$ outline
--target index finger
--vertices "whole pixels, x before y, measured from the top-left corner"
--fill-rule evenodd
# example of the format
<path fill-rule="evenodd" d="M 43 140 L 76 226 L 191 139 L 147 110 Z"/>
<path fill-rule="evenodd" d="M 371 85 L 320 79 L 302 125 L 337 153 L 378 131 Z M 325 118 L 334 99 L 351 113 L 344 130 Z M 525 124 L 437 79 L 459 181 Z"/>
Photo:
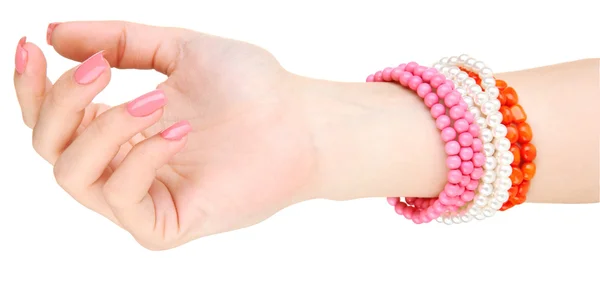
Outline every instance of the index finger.
<path fill-rule="evenodd" d="M 169 75 L 178 58 L 181 49 L 195 32 L 179 28 L 153 26 L 121 21 L 77 21 L 75 22 L 51 23 L 48 27 L 47 36 L 48 42 L 61 56 L 77 61 L 83 61 L 91 55 L 103 50 L 105 58 L 112 67 L 127 69 L 154 69 L 164 74 Z"/>

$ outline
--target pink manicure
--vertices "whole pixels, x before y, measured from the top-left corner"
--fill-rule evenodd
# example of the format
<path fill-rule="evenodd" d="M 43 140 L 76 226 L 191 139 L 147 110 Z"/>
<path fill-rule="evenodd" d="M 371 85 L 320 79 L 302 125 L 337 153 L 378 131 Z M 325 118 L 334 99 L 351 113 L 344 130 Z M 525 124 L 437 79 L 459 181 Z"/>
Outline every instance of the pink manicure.
<path fill-rule="evenodd" d="M 26 37 L 23 37 L 19 40 L 18 45 L 16 50 L 15 59 L 15 69 L 18 74 L 22 74 L 25 70 L 27 64 L 28 58 L 28 54 L 27 50 L 23 47 L 26 42 Z"/>
<path fill-rule="evenodd" d="M 132 116 L 137 117 L 142 117 L 147 116 L 153 113 L 162 107 L 166 104 L 166 98 L 164 92 L 161 90 L 154 90 L 137 98 L 130 102 L 127 106 L 127 110 Z"/>
<path fill-rule="evenodd" d="M 51 42 L 52 36 L 52 34 L 54 30 L 60 23 L 50 23 L 47 28 L 47 32 L 46 37 L 47 43 L 48 45 L 52 45 L 52 40 Z"/>
<path fill-rule="evenodd" d="M 90 57 L 79 66 L 76 70 L 74 74 L 74 78 L 77 83 L 83 85 L 89 84 L 95 81 L 105 70 L 108 66 L 104 59 L 103 54 L 103 50 Z"/>
<path fill-rule="evenodd" d="M 161 135 L 164 138 L 168 140 L 179 140 L 181 139 L 189 133 L 192 129 L 191 124 L 187 121 L 182 121 L 173 125 L 162 132 Z"/>

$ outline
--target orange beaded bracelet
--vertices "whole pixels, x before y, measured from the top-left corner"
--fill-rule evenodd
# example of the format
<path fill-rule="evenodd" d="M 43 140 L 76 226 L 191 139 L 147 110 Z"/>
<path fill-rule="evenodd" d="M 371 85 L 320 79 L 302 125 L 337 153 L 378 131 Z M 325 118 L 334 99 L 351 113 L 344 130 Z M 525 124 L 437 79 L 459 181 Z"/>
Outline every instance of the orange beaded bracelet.
<path fill-rule="evenodd" d="M 512 186 L 509 190 L 509 199 L 503 205 L 500 210 L 503 211 L 507 210 L 526 201 L 526 196 L 529 190 L 530 182 L 536 174 L 536 167 L 534 161 L 537 155 L 537 149 L 531 142 L 533 135 L 531 127 L 527 122 L 527 116 L 522 106 L 518 102 L 518 95 L 514 88 L 507 85 L 506 81 L 500 80 L 496 80 L 496 85 L 500 92 L 498 99 L 501 105 L 500 112 L 503 117 L 502 123 L 507 127 L 507 133 L 506 137 L 511 143 L 510 151 L 514 156 L 514 160 L 511 165 L 513 169 L 511 176 Z M 465 72 L 481 86 L 481 80 L 477 74 L 462 68 L 460 69 Z"/>

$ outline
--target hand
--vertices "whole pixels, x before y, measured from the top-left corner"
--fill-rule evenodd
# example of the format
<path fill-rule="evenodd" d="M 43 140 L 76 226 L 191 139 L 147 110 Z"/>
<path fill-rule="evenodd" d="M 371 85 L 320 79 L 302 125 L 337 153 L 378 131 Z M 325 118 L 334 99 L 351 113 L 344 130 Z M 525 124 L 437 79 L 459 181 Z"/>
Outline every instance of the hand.
<path fill-rule="evenodd" d="M 142 246 L 154 250 L 171 248 L 200 237 L 245 227 L 258 223 L 291 204 L 314 197 L 309 183 L 314 175 L 316 157 L 310 134 L 303 119 L 301 102 L 290 82 L 291 75 L 282 68 L 271 54 L 260 48 L 249 44 L 181 29 L 156 27 L 120 22 L 69 22 L 50 27 L 48 41 L 63 57 L 86 63 L 66 72 L 53 85 L 46 77 L 46 60 L 40 49 L 34 44 L 21 41 L 17 50 L 17 65 L 14 80 L 25 123 L 33 129 L 33 147 L 41 156 L 52 164 L 58 184 L 83 205 L 101 214 L 130 232 Z M 110 67 L 129 69 L 153 69 L 167 75 L 167 79 L 140 102 L 112 107 L 90 102 L 110 82 Z"/>

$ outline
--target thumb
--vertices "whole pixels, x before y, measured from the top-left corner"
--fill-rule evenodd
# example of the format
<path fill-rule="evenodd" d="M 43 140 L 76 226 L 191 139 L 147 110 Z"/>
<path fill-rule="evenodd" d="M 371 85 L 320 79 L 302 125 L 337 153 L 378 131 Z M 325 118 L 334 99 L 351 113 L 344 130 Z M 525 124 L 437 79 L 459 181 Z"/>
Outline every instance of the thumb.
<path fill-rule="evenodd" d="M 83 61 L 91 55 L 104 50 L 104 57 L 112 67 L 124 69 L 153 69 L 167 75 L 171 74 L 174 64 L 178 58 L 181 48 L 196 32 L 189 30 L 178 28 L 152 26 L 120 21 L 75 21 L 77 22 L 53 23 L 48 26 L 47 37 L 48 43 L 53 46 L 60 55 L 76 61 Z"/>

